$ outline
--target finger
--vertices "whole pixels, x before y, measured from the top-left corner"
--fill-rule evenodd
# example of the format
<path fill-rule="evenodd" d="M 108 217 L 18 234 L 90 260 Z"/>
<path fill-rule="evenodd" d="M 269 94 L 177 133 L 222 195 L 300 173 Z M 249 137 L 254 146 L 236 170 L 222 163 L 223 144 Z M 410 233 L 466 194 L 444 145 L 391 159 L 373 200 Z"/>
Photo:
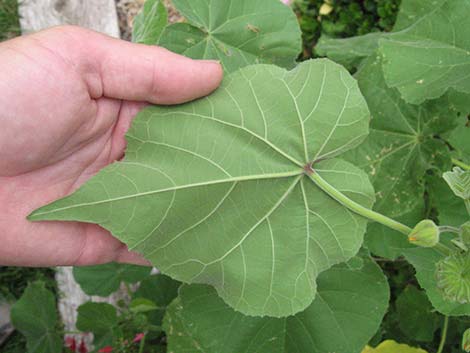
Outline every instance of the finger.
<path fill-rule="evenodd" d="M 137 253 L 128 250 L 127 247 L 123 246 L 119 252 L 118 251 L 117 256 L 114 261 L 121 263 L 126 263 L 144 266 L 152 266 L 152 264 L 141 255 Z"/>
<path fill-rule="evenodd" d="M 74 50 L 78 60 L 78 65 L 87 81 L 91 95 L 95 98 L 103 96 L 121 99 L 139 101 L 146 101 L 157 104 L 176 104 L 192 100 L 207 95 L 217 88 L 222 79 L 223 73 L 221 66 L 218 62 L 199 60 L 194 60 L 178 55 L 159 47 L 131 43 L 112 38 L 92 31 L 81 29 L 72 29 L 73 36 L 86 47 Z"/>
<path fill-rule="evenodd" d="M 112 262 L 128 263 L 133 264 L 147 266 L 151 266 L 150 262 L 146 260 L 138 253 L 129 251 L 126 245 L 115 238 L 107 231 L 97 225 L 90 224 L 86 225 L 85 224 L 86 230 L 83 234 L 83 239 L 80 241 L 81 245 L 78 252 L 76 251 L 73 265 L 78 266 L 94 265 Z"/>
<path fill-rule="evenodd" d="M 118 119 L 114 128 L 112 138 L 112 144 L 110 156 L 110 162 L 121 159 L 124 155 L 124 151 L 126 147 L 127 143 L 125 136 L 127 132 L 130 127 L 132 121 L 139 111 L 144 108 L 148 104 L 140 102 L 131 102 L 127 101 L 122 103 Z"/>

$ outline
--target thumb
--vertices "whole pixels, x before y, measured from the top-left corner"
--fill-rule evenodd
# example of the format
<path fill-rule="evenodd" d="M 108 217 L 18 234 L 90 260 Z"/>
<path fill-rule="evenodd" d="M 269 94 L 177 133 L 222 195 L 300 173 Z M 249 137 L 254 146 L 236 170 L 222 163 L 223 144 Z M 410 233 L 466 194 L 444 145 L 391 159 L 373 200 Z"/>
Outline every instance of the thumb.
<path fill-rule="evenodd" d="M 219 86 L 223 76 L 223 71 L 220 64 L 214 61 L 194 60 L 173 53 L 163 48 L 132 43 L 116 39 L 88 30 L 72 27 L 66 27 L 66 30 L 71 32 L 80 45 L 74 45 L 75 53 L 78 57 L 79 67 L 85 71 L 83 76 L 86 80 L 90 91 L 90 95 L 94 98 L 105 97 L 137 101 L 145 101 L 156 104 L 176 104 L 186 102 L 209 94 Z"/>

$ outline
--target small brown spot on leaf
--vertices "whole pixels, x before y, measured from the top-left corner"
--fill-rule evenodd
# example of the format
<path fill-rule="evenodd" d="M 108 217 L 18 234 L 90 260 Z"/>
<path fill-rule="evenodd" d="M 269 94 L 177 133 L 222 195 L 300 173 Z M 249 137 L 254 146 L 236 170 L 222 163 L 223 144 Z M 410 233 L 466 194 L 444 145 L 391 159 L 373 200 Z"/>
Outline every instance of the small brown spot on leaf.
<path fill-rule="evenodd" d="M 246 28 L 250 31 L 254 33 L 260 33 L 260 29 L 257 27 L 251 24 L 247 24 Z"/>

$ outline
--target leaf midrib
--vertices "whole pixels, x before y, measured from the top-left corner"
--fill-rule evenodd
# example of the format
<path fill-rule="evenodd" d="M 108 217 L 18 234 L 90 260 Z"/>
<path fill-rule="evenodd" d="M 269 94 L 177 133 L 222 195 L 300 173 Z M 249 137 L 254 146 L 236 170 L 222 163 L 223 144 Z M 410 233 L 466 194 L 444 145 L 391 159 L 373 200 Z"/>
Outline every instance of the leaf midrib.
<path fill-rule="evenodd" d="M 162 189 L 148 191 L 146 192 L 136 193 L 108 199 L 93 202 L 81 203 L 54 209 L 51 211 L 35 212 L 28 218 L 33 219 L 46 214 L 59 212 L 70 209 L 87 206 L 90 206 L 140 197 L 161 193 L 196 187 L 214 185 L 228 183 L 269 179 L 287 178 L 297 176 L 304 174 L 303 169 L 297 169 L 287 172 L 275 173 L 233 177 L 234 178 L 218 179 L 207 182 L 194 183 L 182 185 L 178 185 Z M 122 164 L 134 164 L 131 162 L 127 162 L 123 161 Z"/>

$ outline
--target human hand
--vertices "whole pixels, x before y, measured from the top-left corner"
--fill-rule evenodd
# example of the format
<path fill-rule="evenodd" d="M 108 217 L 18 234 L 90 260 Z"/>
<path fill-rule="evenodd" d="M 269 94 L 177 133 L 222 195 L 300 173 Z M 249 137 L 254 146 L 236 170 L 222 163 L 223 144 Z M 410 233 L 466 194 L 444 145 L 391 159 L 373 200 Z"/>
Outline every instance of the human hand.
<path fill-rule="evenodd" d="M 161 48 L 129 43 L 87 30 L 74 27 L 58 27 L 0 44 L 0 264 L 26 266 L 87 265 L 113 261 L 148 264 L 140 255 L 128 251 L 126 246 L 97 225 L 74 222 L 30 222 L 25 219 L 32 210 L 70 193 L 108 164 L 122 157 L 126 145 L 124 136 L 135 114 L 148 102 L 158 104 L 178 104 L 209 94 L 218 86 L 222 78 L 222 69 L 218 63 L 188 59 Z"/>

